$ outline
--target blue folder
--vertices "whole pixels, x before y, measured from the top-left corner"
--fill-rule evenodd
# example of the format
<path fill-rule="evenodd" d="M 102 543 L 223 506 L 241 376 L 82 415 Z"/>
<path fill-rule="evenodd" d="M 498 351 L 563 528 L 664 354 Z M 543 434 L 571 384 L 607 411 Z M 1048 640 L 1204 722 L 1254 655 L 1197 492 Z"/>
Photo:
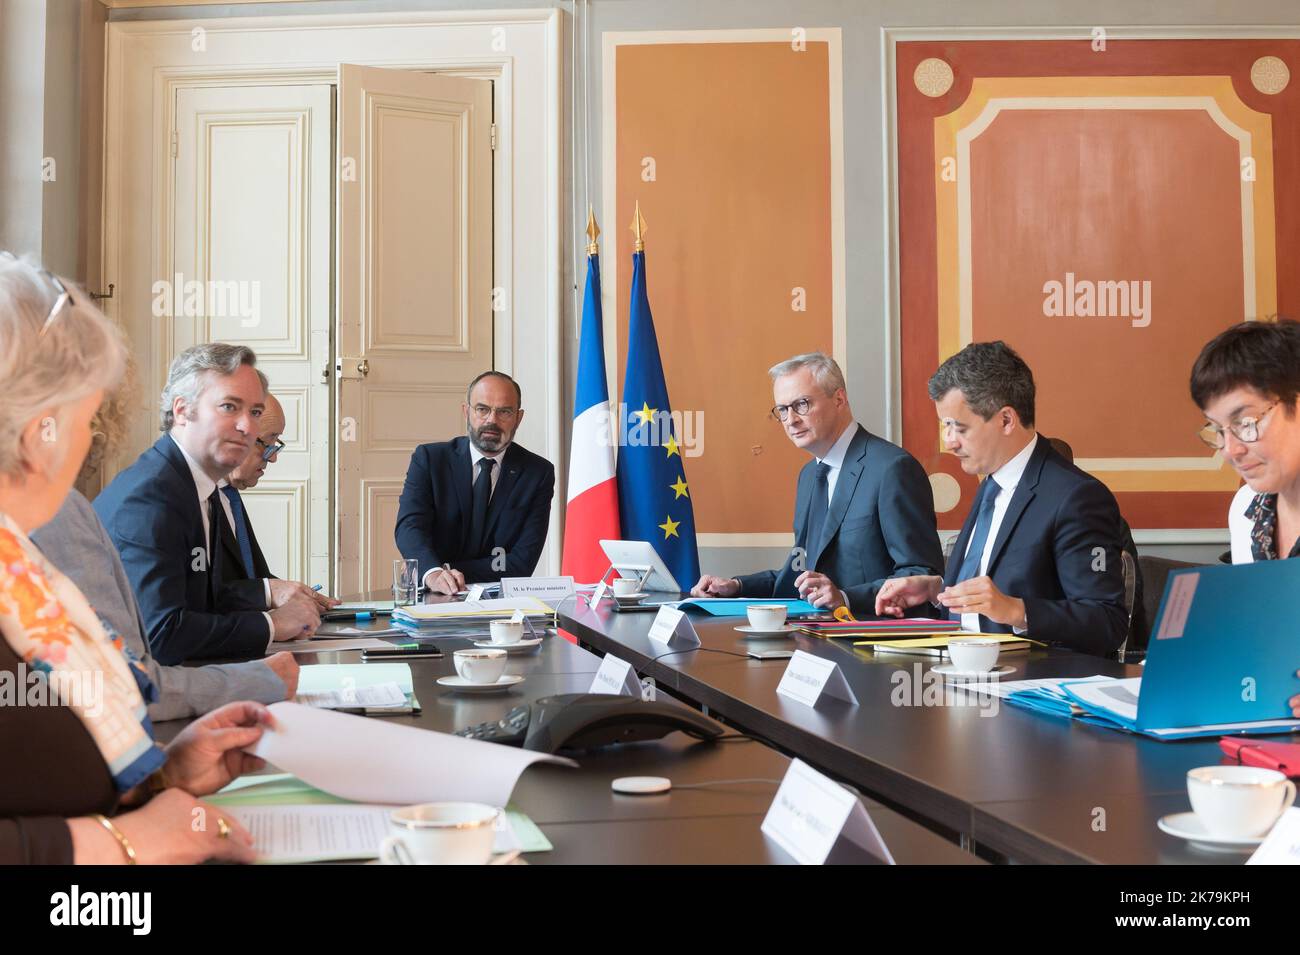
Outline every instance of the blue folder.
<path fill-rule="evenodd" d="M 1061 689 L 1088 712 L 1078 718 L 1163 739 L 1221 735 L 1286 733 L 1300 730 L 1300 721 L 1292 718 L 1288 700 L 1300 692 L 1300 616 L 1294 599 L 1300 592 L 1300 560 L 1276 560 L 1248 564 L 1195 567 L 1170 573 L 1159 611 L 1153 625 L 1134 718 L 1125 717 L 1098 700 L 1098 689 L 1088 688 L 1085 699 L 1066 683 Z M 1133 682 L 1107 690 L 1116 703 L 1132 703 Z"/>
<path fill-rule="evenodd" d="M 714 616 L 746 616 L 746 606 L 761 604 L 782 605 L 787 606 L 787 617 L 802 615 L 826 613 L 828 611 L 813 606 L 810 602 L 801 599 L 757 598 L 734 599 L 730 598 L 692 598 L 679 602 L 678 608 L 684 610 L 695 608 L 702 610 Z"/>

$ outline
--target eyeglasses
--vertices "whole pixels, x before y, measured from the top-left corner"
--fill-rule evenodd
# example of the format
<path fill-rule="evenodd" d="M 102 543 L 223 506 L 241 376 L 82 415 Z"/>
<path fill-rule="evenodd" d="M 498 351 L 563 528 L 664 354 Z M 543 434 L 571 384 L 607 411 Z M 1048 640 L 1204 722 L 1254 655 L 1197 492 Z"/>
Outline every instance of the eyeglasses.
<path fill-rule="evenodd" d="M 787 420 L 791 409 L 799 416 L 806 415 L 813 403 L 813 399 L 806 397 L 801 397 L 789 404 L 778 404 L 770 410 L 771 415 L 778 421 L 783 422 Z"/>
<path fill-rule="evenodd" d="M 39 336 L 43 338 L 51 324 L 65 306 L 73 303 L 72 295 L 59 278 L 50 271 L 42 269 L 35 269 L 56 291 L 57 297 L 42 325 Z M 22 261 L 18 256 L 8 250 L 0 250 L 0 255 L 13 261 L 21 263 Z"/>
<path fill-rule="evenodd" d="M 517 414 L 519 409 L 508 407 L 501 407 L 495 408 L 480 404 L 476 404 L 472 406 L 471 410 L 477 420 L 486 420 L 490 418 L 498 417 L 507 421 L 512 420 Z"/>
<path fill-rule="evenodd" d="M 274 443 L 269 445 L 259 437 L 254 441 L 261 449 L 261 460 L 268 462 L 277 454 L 285 449 L 286 444 L 278 440 Z"/>
<path fill-rule="evenodd" d="M 1209 422 L 1198 432 L 1198 437 L 1206 444 L 1217 451 L 1226 447 L 1225 430 L 1229 431 L 1239 440 L 1244 443 L 1253 443 L 1259 440 L 1264 422 L 1279 402 L 1273 402 L 1257 417 L 1243 417 L 1228 425 L 1228 429 L 1223 429 Z"/>

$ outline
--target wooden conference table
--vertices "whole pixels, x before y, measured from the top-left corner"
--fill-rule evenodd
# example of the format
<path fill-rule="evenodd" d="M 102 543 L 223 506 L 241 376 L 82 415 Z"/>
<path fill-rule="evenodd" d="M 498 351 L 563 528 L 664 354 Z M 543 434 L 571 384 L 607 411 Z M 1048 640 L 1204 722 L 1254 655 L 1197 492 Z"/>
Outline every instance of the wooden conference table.
<path fill-rule="evenodd" d="M 789 855 L 760 831 L 761 822 L 790 761 L 786 756 L 754 740 L 704 743 L 676 732 L 658 741 L 619 746 L 578 754 L 579 770 L 549 765 L 532 766 L 523 774 L 510 801 L 534 821 L 554 846 L 554 851 L 524 856 L 529 864 L 762 864 L 791 862 Z M 503 694 L 467 696 L 437 685 L 437 678 L 454 674 L 451 651 L 472 645 L 468 637 L 434 640 L 445 655 L 440 659 L 409 660 L 422 713 L 408 716 L 368 717 L 445 732 L 502 717 L 513 707 L 551 694 L 588 692 L 601 658 L 555 635 L 551 630 L 535 654 L 509 657 L 506 673 L 526 676 L 525 681 Z M 980 860 L 920 824 L 871 800 L 863 800 L 897 863 L 970 864 Z M 715 785 L 700 789 L 679 789 L 657 796 L 622 796 L 611 791 L 611 780 L 624 775 L 665 775 L 677 785 L 739 779 L 760 779 L 774 782 Z M 361 663 L 359 650 L 296 654 L 299 664 Z M 166 742 L 188 722 L 176 720 L 155 724 L 156 736 Z M 849 847 L 836 847 L 830 861 L 871 861 Z M 371 624 L 344 624 L 362 629 L 384 629 L 387 618 Z"/>
<path fill-rule="evenodd" d="M 776 641 L 751 639 L 733 629 L 745 620 L 690 614 L 704 649 L 680 652 L 646 636 L 655 614 L 615 612 L 609 599 L 591 609 L 581 600 L 568 600 L 561 609 L 559 625 L 596 652 L 614 654 L 665 689 L 747 734 L 755 735 L 993 861 L 1099 863 L 1241 863 L 1248 856 L 1203 850 L 1158 830 L 1156 821 L 1165 814 L 1190 810 L 1184 779 L 1189 768 L 1225 762 L 1216 739 L 1164 742 L 1038 714 L 955 691 L 944 705 L 905 705 L 919 701 L 932 658 L 892 655 L 877 657 L 846 642 L 800 635 Z M 837 662 L 858 700 L 858 706 L 824 698 L 814 709 L 776 694 L 787 660 L 762 661 L 738 656 L 754 645 L 800 649 Z M 1092 675 L 1139 676 L 1142 669 L 1055 648 L 1004 654 L 999 661 L 1015 667 L 1002 681 Z"/>

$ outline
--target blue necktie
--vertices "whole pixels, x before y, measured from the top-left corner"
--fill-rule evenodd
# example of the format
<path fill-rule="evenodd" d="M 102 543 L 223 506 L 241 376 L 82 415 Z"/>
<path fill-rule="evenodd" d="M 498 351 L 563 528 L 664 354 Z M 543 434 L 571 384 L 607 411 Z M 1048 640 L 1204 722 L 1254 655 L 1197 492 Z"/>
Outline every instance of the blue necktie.
<path fill-rule="evenodd" d="M 256 576 L 250 538 L 245 514 L 241 498 L 237 490 L 232 485 L 226 485 L 220 489 L 230 503 L 236 537 L 248 579 L 252 579 Z"/>
<path fill-rule="evenodd" d="M 810 503 L 809 516 L 805 533 L 804 547 L 807 553 L 807 560 L 811 561 L 814 555 L 818 553 L 829 502 L 828 479 L 831 467 L 824 463 L 819 463 L 816 467 L 815 482 Z"/>
<path fill-rule="evenodd" d="M 954 584 L 979 576 L 980 565 L 992 522 L 993 513 L 1000 488 L 990 476 L 982 483 L 979 495 L 977 520 L 969 541 L 969 545 Z M 953 611 L 949 615 L 954 619 L 960 619 L 961 613 Z"/>

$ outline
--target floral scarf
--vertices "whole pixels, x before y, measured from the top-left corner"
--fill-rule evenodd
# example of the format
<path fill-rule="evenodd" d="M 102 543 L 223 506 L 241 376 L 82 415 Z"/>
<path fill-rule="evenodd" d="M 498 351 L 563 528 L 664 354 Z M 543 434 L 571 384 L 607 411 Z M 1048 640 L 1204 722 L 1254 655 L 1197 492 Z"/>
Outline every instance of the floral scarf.
<path fill-rule="evenodd" d="M 0 511 L 0 633 L 30 672 L 14 688 L 28 702 L 64 705 L 75 712 L 98 747 L 120 793 L 130 790 L 165 762 L 165 753 L 154 742 L 145 703 L 156 696 L 156 690 L 139 664 L 128 658 L 122 640 L 99 618 L 75 585 L 52 565 L 8 516 Z"/>
<path fill-rule="evenodd" d="M 1277 524 L 1277 506 L 1278 494 L 1256 494 L 1243 515 L 1254 523 L 1251 533 L 1251 546 L 1253 561 L 1275 560 L 1279 558 L 1276 540 Z M 1287 556 L 1287 558 L 1300 557 L 1300 538 Z"/>

